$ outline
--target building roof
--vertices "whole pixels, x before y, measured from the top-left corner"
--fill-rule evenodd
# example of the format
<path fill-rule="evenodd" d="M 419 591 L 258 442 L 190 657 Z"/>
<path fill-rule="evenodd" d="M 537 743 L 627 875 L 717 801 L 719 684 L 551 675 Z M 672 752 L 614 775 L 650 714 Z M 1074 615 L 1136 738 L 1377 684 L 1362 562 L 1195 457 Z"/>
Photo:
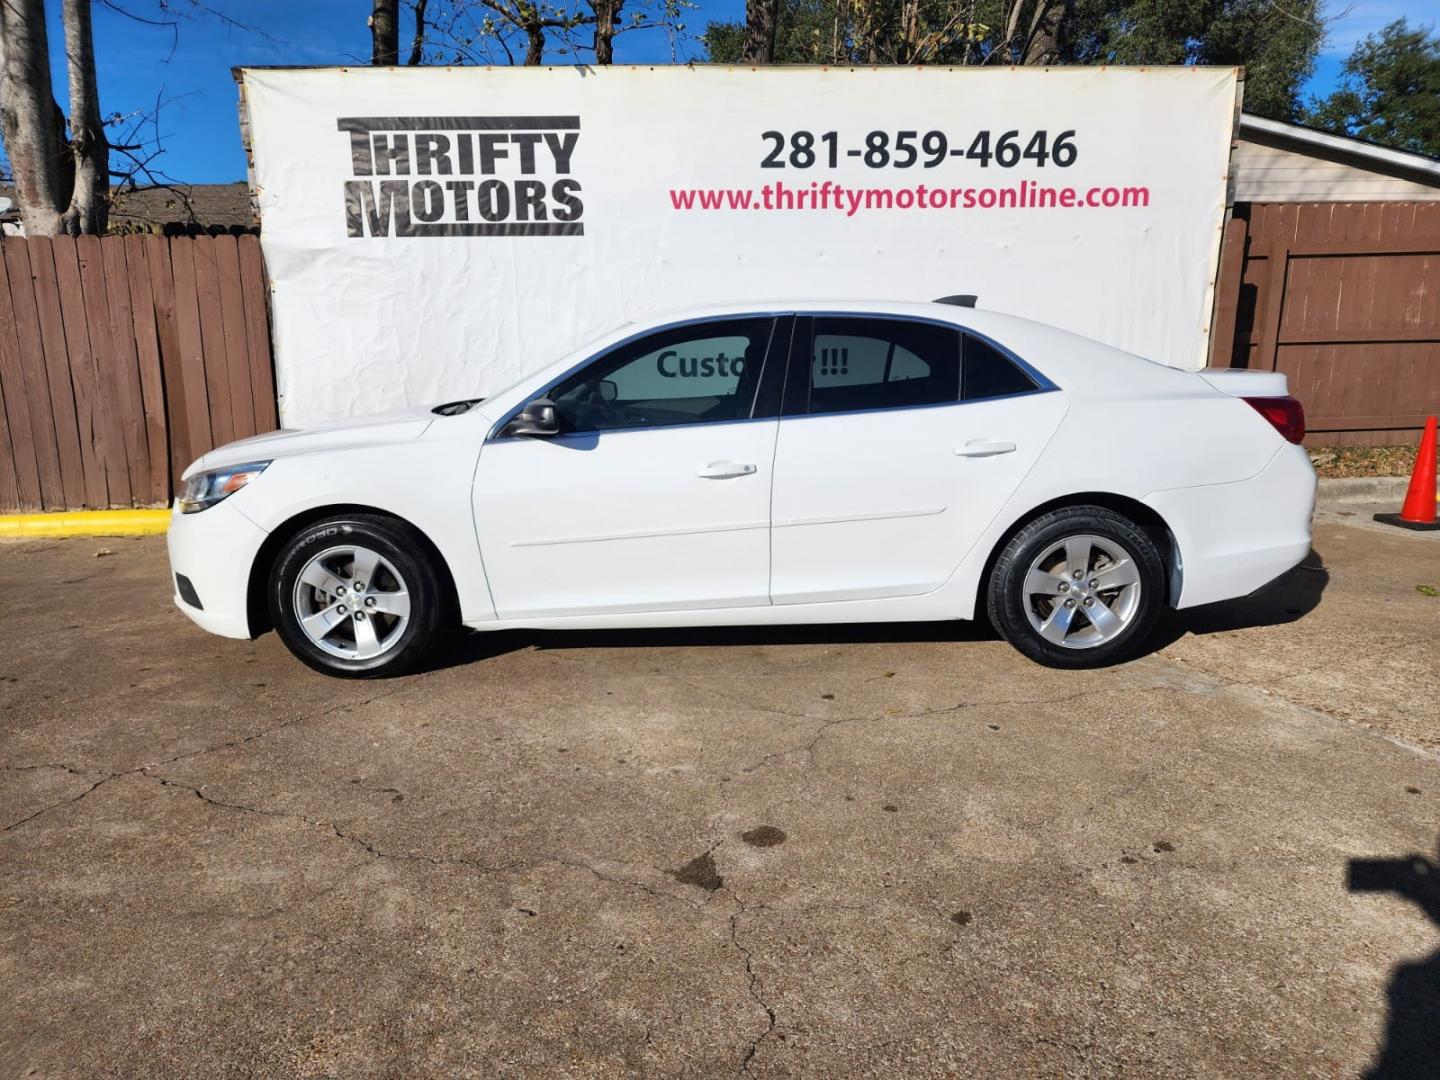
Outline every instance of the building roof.
<path fill-rule="evenodd" d="M 253 231 L 257 227 L 248 186 L 243 180 L 228 184 L 175 185 L 166 188 L 154 187 L 113 190 L 109 226 L 111 232 L 216 232 Z M 0 184 L 0 198 L 9 198 L 13 204 L 0 217 L 0 221 L 19 221 L 19 213 L 13 187 Z"/>
<path fill-rule="evenodd" d="M 1372 172 L 1391 176 L 1440 189 L 1440 160 L 1421 154 L 1396 150 L 1351 137 L 1337 135 L 1301 125 L 1277 121 L 1242 113 L 1239 126 L 1240 139 Z"/>
<path fill-rule="evenodd" d="M 169 226 L 197 227 L 202 231 L 225 230 L 249 230 L 256 227 L 248 186 L 243 180 L 228 184 L 174 185 L 168 188 L 153 187 L 113 191 L 110 218 L 111 231 L 148 231 Z"/>

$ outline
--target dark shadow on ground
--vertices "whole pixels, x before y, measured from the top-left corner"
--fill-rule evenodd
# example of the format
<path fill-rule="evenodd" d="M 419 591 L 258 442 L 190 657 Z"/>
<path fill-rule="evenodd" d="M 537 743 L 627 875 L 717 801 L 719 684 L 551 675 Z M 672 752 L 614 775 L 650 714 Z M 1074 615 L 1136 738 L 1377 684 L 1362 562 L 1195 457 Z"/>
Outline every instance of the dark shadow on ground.
<path fill-rule="evenodd" d="M 1431 1080 L 1440 1075 L 1440 949 L 1420 961 L 1396 965 L 1387 988 L 1387 1020 L 1384 1044 L 1366 1075 L 1367 1080 Z M 1440 928 L 1440 862 L 1417 854 L 1391 859 L 1356 859 L 1349 862 L 1348 888 L 1354 893 L 1391 893 L 1415 903 Z"/>
<path fill-rule="evenodd" d="M 438 650 L 422 670 L 459 666 L 525 648 L 552 649 L 603 648 L 670 648 L 985 641 L 998 637 L 983 615 L 975 621 L 783 625 L 779 626 L 713 627 L 635 630 L 515 631 L 459 633 Z M 1273 584 L 1248 597 L 1184 611 L 1166 611 L 1141 656 L 1160 650 L 1188 633 L 1205 634 L 1248 627 L 1276 625 L 1298 620 L 1317 606 L 1329 576 L 1318 553 L 1312 551 L 1300 565 Z"/>
<path fill-rule="evenodd" d="M 1167 610 L 1149 644 L 1146 653 L 1160 650 L 1187 634 L 1201 635 L 1257 627 L 1281 625 L 1299 620 L 1316 608 L 1329 581 L 1329 574 L 1320 555 L 1313 548 L 1300 564 L 1275 581 L 1249 596 L 1183 610 Z"/>
<path fill-rule="evenodd" d="M 828 624 L 814 625 L 602 630 L 519 630 L 495 632 L 461 632 L 438 651 L 422 670 L 457 666 L 527 648 L 550 650 L 597 648 L 674 648 L 980 641 L 995 640 L 997 636 L 986 622 L 946 622 Z"/>

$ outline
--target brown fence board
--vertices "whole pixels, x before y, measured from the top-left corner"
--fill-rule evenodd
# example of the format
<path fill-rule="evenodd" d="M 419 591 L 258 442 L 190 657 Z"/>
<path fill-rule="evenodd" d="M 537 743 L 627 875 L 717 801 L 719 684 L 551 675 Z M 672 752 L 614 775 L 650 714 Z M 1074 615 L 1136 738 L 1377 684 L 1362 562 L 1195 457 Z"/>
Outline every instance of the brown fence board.
<path fill-rule="evenodd" d="M 1417 252 L 1396 257 L 1397 267 L 1404 265 L 1403 271 L 1393 276 L 1377 299 L 1376 321 L 1380 326 L 1402 330 L 1420 330 L 1419 326 L 1407 326 L 1405 318 L 1406 300 L 1411 289 L 1424 287 L 1424 267 L 1426 252 Z M 1415 236 L 1415 203 L 1397 203 L 1388 208 L 1382 224 L 1382 237 L 1392 251 L 1400 243 Z M 1440 236 L 1430 241 L 1435 250 L 1440 251 Z M 1383 266 L 1376 271 L 1383 273 Z"/>
<path fill-rule="evenodd" d="M 220 296 L 221 316 L 231 409 L 236 439 L 257 434 L 252 389 L 250 379 L 242 286 L 240 282 L 240 268 L 235 236 L 222 235 L 212 238 Z"/>
<path fill-rule="evenodd" d="M 42 506 L 47 509 L 64 507 L 64 492 L 54 416 L 35 300 L 28 245 L 7 246 L 3 253 L 16 327 L 17 343 L 23 368 L 34 450 L 41 489 Z"/>
<path fill-rule="evenodd" d="M 187 452 L 192 460 L 217 444 L 211 425 L 209 395 L 206 378 L 195 270 L 195 244 L 171 244 L 170 252 L 173 274 L 176 332 L 179 349 L 178 364 L 171 367 L 182 375 L 189 442 Z"/>
<path fill-rule="evenodd" d="M 143 236 L 133 235 L 122 238 L 126 265 L 129 271 L 127 278 L 139 380 L 150 467 L 147 501 L 156 504 L 167 502 L 170 490 L 169 469 L 168 429 L 159 344 L 151 279 Z"/>
<path fill-rule="evenodd" d="M 257 433 L 270 431 L 279 426 L 271 347 L 268 300 L 268 281 L 266 277 L 258 238 L 247 233 L 237 239 L 246 333 L 247 363 L 250 374 Z"/>
<path fill-rule="evenodd" d="M 140 238 L 145 251 L 163 383 L 165 388 L 165 409 L 172 492 L 179 485 L 182 472 L 199 453 L 194 452 L 190 433 L 176 312 L 176 292 L 169 240 L 161 236 L 150 234 Z"/>
<path fill-rule="evenodd" d="M 216 264 L 215 239 L 211 237 L 197 237 L 195 245 L 195 277 L 205 377 L 210 407 L 210 423 L 213 436 L 217 445 L 235 440 L 237 436 L 224 341 L 223 317 L 221 310 L 219 272 Z"/>
<path fill-rule="evenodd" d="M 83 506 L 86 502 L 85 467 L 80 441 L 64 323 L 61 308 L 52 241 L 47 238 L 37 238 L 28 244 L 37 311 L 43 345 L 63 481 L 65 507 Z"/>
<path fill-rule="evenodd" d="M 1221 268 L 1241 260 L 1238 289 L 1229 284 L 1237 275 L 1220 275 L 1228 294 L 1217 295 L 1216 337 L 1212 344 L 1211 364 L 1283 370 L 1307 411 L 1311 444 L 1384 445 L 1410 441 L 1424 416 L 1440 411 L 1440 203 L 1377 203 L 1239 204 L 1225 236 Z M 1233 332 L 1224 332 L 1229 311 L 1234 310 Z"/>
<path fill-rule="evenodd" d="M 0 383 L 0 511 L 10 508 L 18 509 L 20 505 L 15 471 L 14 454 L 14 444 L 11 438 L 9 425 L 5 410 L 3 383 Z"/>
<path fill-rule="evenodd" d="M 1429 325 L 1440 325 L 1440 288 L 1415 287 L 1411 293 L 1415 297 L 1414 322 Z M 1416 232 L 1431 236 L 1440 236 L 1440 202 L 1421 203 L 1416 209 L 1415 224 Z M 1433 253 L 1426 256 L 1426 282 L 1434 282 L 1433 274 L 1440 274 L 1440 253 Z"/>
<path fill-rule="evenodd" d="M 102 508 L 110 505 L 103 439 L 93 360 L 76 244 L 72 238 L 57 238 L 51 242 L 67 350 L 85 484 L 85 507 Z"/>
<path fill-rule="evenodd" d="M 26 388 L 26 363 L 33 363 L 33 357 L 27 358 L 21 351 L 5 260 L 0 257 L 0 390 L 3 394 L 7 420 L 7 428 L 12 444 L 11 458 L 15 480 L 15 507 L 24 510 L 40 510 L 43 504 L 41 490 L 40 469 L 36 459 L 36 444 L 31 421 L 30 398 Z"/>
<path fill-rule="evenodd" d="M 122 412 L 123 402 L 118 374 L 118 348 L 113 338 L 104 258 L 99 237 L 82 236 L 75 239 L 80 269 L 85 319 L 88 328 L 93 365 L 94 411 L 103 449 L 102 457 L 105 465 L 109 506 L 133 505 L 128 448 L 125 437 L 125 418 Z"/>
<path fill-rule="evenodd" d="M 1211 348 L 1214 353 L 1216 341 L 1230 342 L 1234 340 L 1242 290 L 1242 281 L 1246 249 L 1245 238 L 1247 222 L 1233 218 L 1226 223 L 1222 238 L 1222 246 L 1216 281 L 1215 315 L 1212 328 Z"/>
<path fill-rule="evenodd" d="M 111 373 L 119 406 L 120 426 L 125 441 L 132 499 L 137 505 L 146 502 L 150 486 L 150 454 L 130 295 L 129 275 L 123 238 L 121 243 L 100 244 L 105 275 L 114 363 Z"/>

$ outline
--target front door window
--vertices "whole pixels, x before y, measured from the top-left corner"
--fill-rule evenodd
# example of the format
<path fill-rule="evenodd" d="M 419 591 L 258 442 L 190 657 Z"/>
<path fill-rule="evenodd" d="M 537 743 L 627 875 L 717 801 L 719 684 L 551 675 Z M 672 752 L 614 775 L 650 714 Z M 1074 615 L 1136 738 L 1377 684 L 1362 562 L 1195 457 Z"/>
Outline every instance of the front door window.
<path fill-rule="evenodd" d="M 772 316 L 718 321 L 669 329 L 619 346 L 563 381 L 552 390 L 562 434 L 683 425 L 750 418 L 776 320 Z"/>

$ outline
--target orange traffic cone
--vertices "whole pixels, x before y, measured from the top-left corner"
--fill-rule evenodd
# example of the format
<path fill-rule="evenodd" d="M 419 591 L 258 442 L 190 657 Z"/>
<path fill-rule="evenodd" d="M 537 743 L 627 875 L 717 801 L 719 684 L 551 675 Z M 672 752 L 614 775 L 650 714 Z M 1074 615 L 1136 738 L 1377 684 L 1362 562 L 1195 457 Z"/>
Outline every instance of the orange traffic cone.
<path fill-rule="evenodd" d="M 1437 418 L 1431 415 L 1427 420 L 1405 499 L 1399 514 L 1376 514 L 1375 520 L 1414 530 L 1440 530 L 1436 512 L 1437 435 Z"/>

